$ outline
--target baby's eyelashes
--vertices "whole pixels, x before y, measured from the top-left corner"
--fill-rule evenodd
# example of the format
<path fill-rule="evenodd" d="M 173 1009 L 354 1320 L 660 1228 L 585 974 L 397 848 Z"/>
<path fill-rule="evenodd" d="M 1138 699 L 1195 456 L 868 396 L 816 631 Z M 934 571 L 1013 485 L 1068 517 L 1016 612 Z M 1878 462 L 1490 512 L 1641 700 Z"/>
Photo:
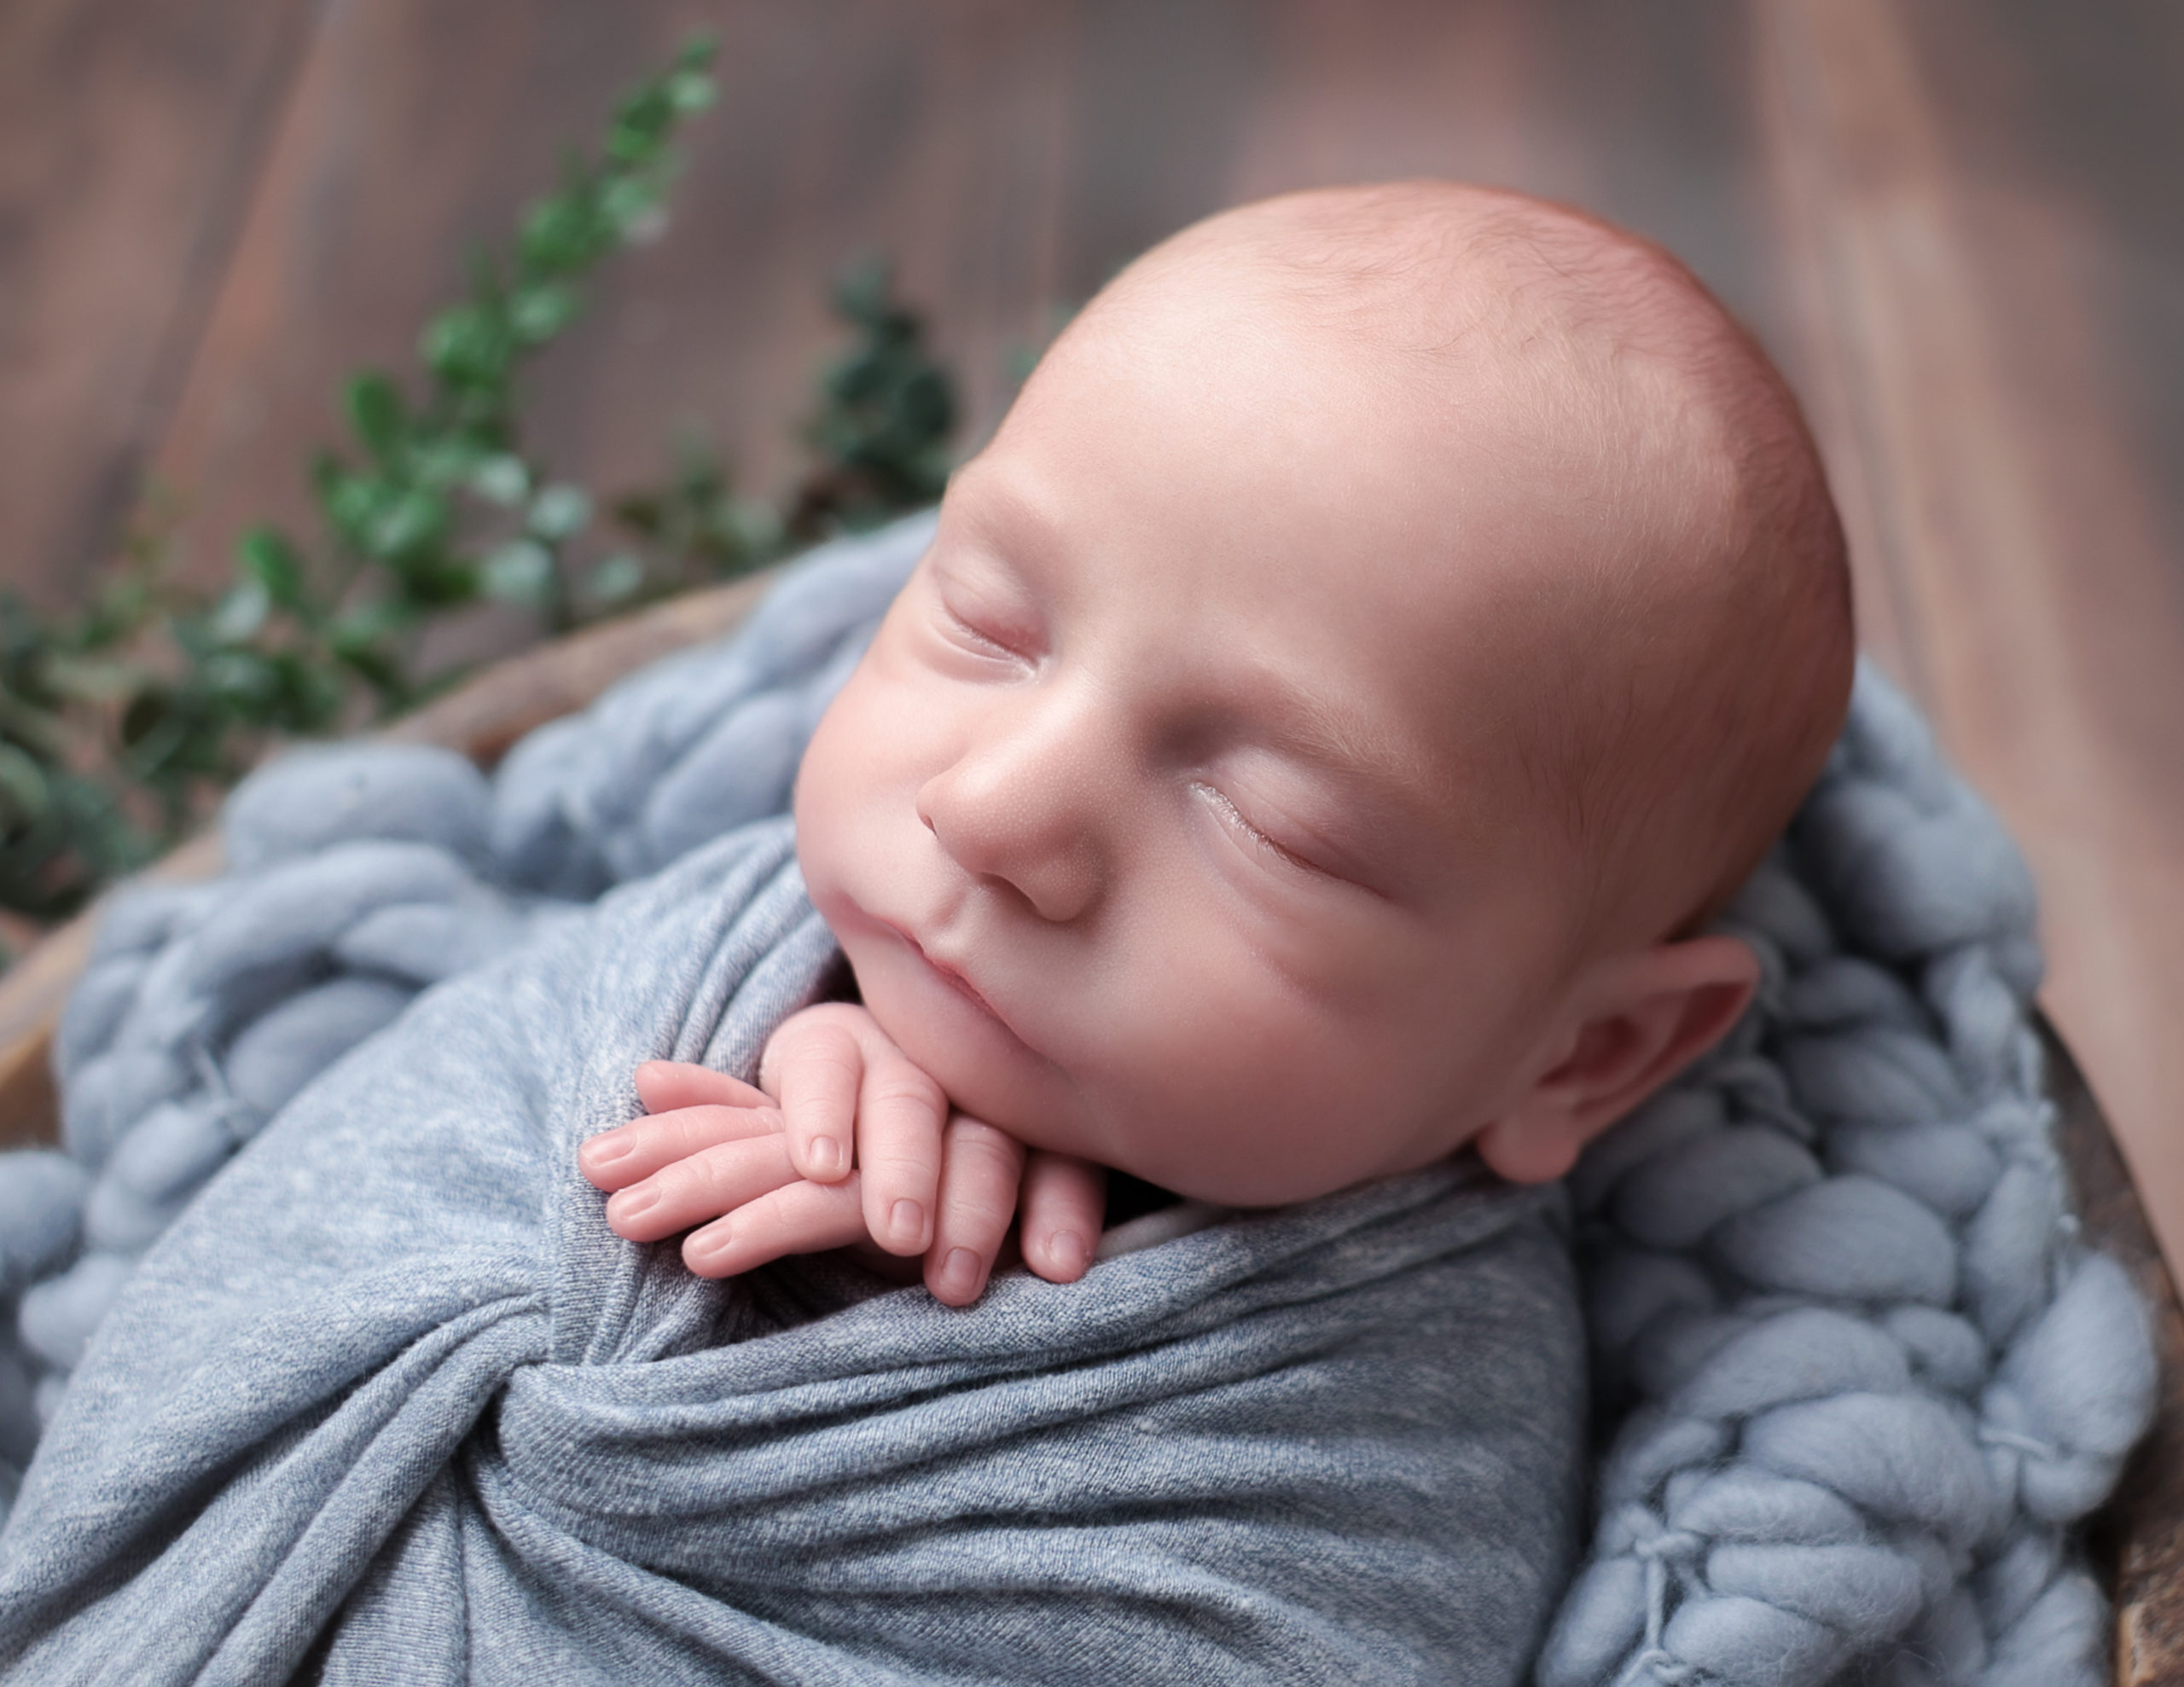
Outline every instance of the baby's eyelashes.
<path fill-rule="evenodd" d="M 1023 661 L 1021 654 L 1009 645 L 944 605 L 950 631 L 957 641 L 983 655 L 1013 663 Z"/>
<path fill-rule="evenodd" d="M 1203 781 L 1194 781 L 1193 788 L 1253 854 L 1268 859 L 1268 864 L 1301 872 L 1324 873 L 1315 863 L 1292 850 L 1256 826 L 1223 791 Z"/>

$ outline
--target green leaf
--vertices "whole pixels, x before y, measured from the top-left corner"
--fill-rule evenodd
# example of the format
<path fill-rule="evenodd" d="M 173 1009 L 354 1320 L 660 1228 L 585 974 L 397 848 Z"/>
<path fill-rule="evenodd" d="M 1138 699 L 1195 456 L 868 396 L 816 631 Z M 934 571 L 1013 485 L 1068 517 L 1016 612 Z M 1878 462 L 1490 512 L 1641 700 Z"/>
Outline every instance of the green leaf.
<path fill-rule="evenodd" d="M 448 530 L 451 512 L 446 499 L 438 493 L 421 490 L 404 490 L 377 509 L 365 530 L 363 548 L 373 556 L 396 561 L 418 559 L 436 545 Z"/>
<path fill-rule="evenodd" d="M 574 287 L 561 282 L 538 281 L 519 289 L 509 300 L 509 321 L 517 339 L 535 345 L 554 337 L 576 318 L 582 307 L 582 296 Z"/>
<path fill-rule="evenodd" d="M 411 475 L 418 483 L 434 488 L 449 488 L 469 480 L 492 454 L 485 443 L 464 433 L 413 436 L 406 458 Z"/>
<path fill-rule="evenodd" d="M 937 369 L 924 368 L 913 371 L 903 382 L 895 397 L 894 408 L 902 424 L 917 436 L 930 438 L 944 433 L 954 425 L 955 403 L 952 386 Z"/>
<path fill-rule="evenodd" d="M 636 597 L 646 584 L 646 573 L 642 561 L 627 553 L 619 553 L 603 559 L 590 571 L 586 579 L 586 594 L 595 601 L 603 606 L 620 605 Z"/>
<path fill-rule="evenodd" d="M 481 580 L 486 594 L 497 600 L 532 606 L 542 606 L 552 599 L 555 565 L 550 552 L 533 540 L 520 539 L 508 542 L 488 554 L 481 566 Z"/>
<path fill-rule="evenodd" d="M 443 610 L 471 602 L 479 594 L 480 581 L 478 571 L 467 562 L 436 551 L 406 559 L 398 565 L 402 594 L 421 612 Z"/>
<path fill-rule="evenodd" d="M 534 203 L 526 217 L 519 240 L 519 252 L 525 267 L 534 273 L 550 276 L 580 269 L 613 245 L 615 231 L 599 217 L 587 193 L 580 191 L 555 195 Z"/>
<path fill-rule="evenodd" d="M 614 518 L 620 525 L 651 542 L 671 542 L 671 492 L 648 490 L 623 495 L 613 506 Z"/>
<path fill-rule="evenodd" d="M 318 477 L 318 490 L 322 509 L 328 523 L 342 538 L 357 549 L 369 549 L 370 528 L 390 490 L 384 481 L 346 472 L 336 464 Z"/>
<path fill-rule="evenodd" d="M 104 708 L 131 693 L 142 679 L 141 672 L 136 664 L 102 656 L 90 655 L 78 656 L 62 650 L 49 654 L 44 664 L 44 675 L 55 698 L 63 702 L 78 702 Z"/>
<path fill-rule="evenodd" d="M 267 712 L 267 723 L 283 732 L 305 733 L 319 732 L 333 723 L 341 710 L 342 691 L 335 679 L 299 652 L 282 651 L 265 659 L 275 688 Z"/>
<path fill-rule="evenodd" d="M 263 628 L 272 606 L 272 598 L 265 585 L 257 578 L 249 578 L 236 583 L 224 594 L 206 623 L 206 630 L 212 641 L 221 646 L 240 646 L 249 641 Z"/>
<path fill-rule="evenodd" d="M 679 116 L 693 115 L 711 107 L 717 97 L 717 84 L 713 77 L 694 69 L 681 69 L 669 76 L 666 85 L 669 103 Z"/>
<path fill-rule="evenodd" d="M 210 692 L 247 718 L 259 716 L 277 700 L 281 688 L 280 675 L 270 661 L 255 651 L 232 649 L 216 652 L 202 665 L 201 676 Z"/>
<path fill-rule="evenodd" d="M 755 566 L 776 554 L 784 545 L 787 536 L 782 516 L 767 505 L 749 500 L 737 499 L 731 501 L 723 528 L 724 560 L 740 568 Z"/>
<path fill-rule="evenodd" d="M 601 194 L 601 211 L 620 239 L 635 241 L 653 240 L 665 229 L 665 218 L 661 207 L 663 190 L 659 183 L 646 177 L 630 177 L 614 181 Z"/>
<path fill-rule="evenodd" d="M 421 357 L 439 378 L 457 387 L 491 387 L 505 381 L 516 346 L 502 311 L 494 305 L 473 300 L 444 310 L 429 322 L 421 339 Z"/>
<path fill-rule="evenodd" d="M 478 494 L 493 502 L 509 507 L 520 503 L 530 491 L 531 478 L 529 469 L 520 457 L 504 452 L 488 457 L 479 465 L 471 478 L 471 485 Z"/>
<path fill-rule="evenodd" d="M 12 744 L 0 743 L 0 831 L 12 833 L 22 831 L 45 815 L 50 805 L 52 794 L 44 773 L 30 756 Z"/>
<path fill-rule="evenodd" d="M 336 661 L 373 688 L 383 699 L 398 699 L 407 694 L 409 688 L 396 642 L 416 622 L 416 613 L 404 606 L 385 600 L 375 600 L 346 608 L 327 629 L 327 644 Z"/>
<path fill-rule="evenodd" d="M 409 423 L 400 391 L 386 376 L 375 371 L 363 371 L 350 378 L 345 394 L 346 407 L 352 428 L 373 455 L 384 463 L 391 462 L 400 454 Z"/>
<path fill-rule="evenodd" d="M 360 646 L 338 653 L 343 666 L 360 677 L 386 700 L 400 700 L 408 695 L 410 686 L 398 658 L 390 652 L 370 646 Z"/>
<path fill-rule="evenodd" d="M 154 685 L 140 691 L 124 708 L 116 729 L 125 748 L 138 747 L 166 725 L 172 712 L 172 699 L 166 687 Z"/>
<path fill-rule="evenodd" d="M 673 70 L 678 72 L 703 72 L 712 63 L 719 50 L 718 38 L 710 31 L 700 31 L 689 37 L 678 50 L 673 62 Z"/>
<path fill-rule="evenodd" d="M 642 163 L 657 155 L 677 116 L 677 108 L 667 88 L 659 83 L 644 87 L 628 98 L 618 110 L 610 126 L 606 149 L 608 158 L 626 164 Z"/>
<path fill-rule="evenodd" d="M 526 522 L 531 533 L 551 542 L 564 540 L 580 530 L 590 519 L 591 506 L 589 496 L 579 487 L 558 483 L 541 489 L 532 499 Z"/>
<path fill-rule="evenodd" d="M 401 606 L 385 600 L 375 600 L 345 609 L 327 628 L 328 646 L 346 661 L 401 635 L 415 624 L 415 614 Z"/>
<path fill-rule="evenodd" d="M 269 526 L 262 525 L 247 530 L 237 543 L 237 556 L 244 569 L 262 586 L 274 605 L 294 613 L 305 612 L 306 566 L 302 558 L 280 533 Z"/>

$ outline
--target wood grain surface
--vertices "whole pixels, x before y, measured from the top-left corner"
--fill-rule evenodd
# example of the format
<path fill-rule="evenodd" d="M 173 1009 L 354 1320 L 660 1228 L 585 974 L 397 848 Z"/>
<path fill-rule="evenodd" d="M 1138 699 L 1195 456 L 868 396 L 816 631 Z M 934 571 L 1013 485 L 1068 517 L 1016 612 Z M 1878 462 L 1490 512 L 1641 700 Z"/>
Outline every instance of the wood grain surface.
<path fill-rule="evenodd" d="M 2118 295 L 2138 227 L 2117 223 L 2025 135 L 2055 126 L 2040 101 L 2032 34 L 1980 8 L 1899 8 L 1891 0 L 1769 0 L 1757 72 L 1801 339 L 1796 350 L 1851 530 L 1866 644 L 1924 703 L 1950 751 L 2023 842 L 2040 885 L 2051 975 L 2044 1000 L 2101 1095 L 2172 1261 L 2184 1253 L 2184 572 L 2177 565 L 2175 446 L 2132 397 L 2135 382 L 2160 367 L 2184 382 L 2184 335 Z"/>
<path fill-rule="evenodd" d="M 160 443 L 211 305 L 229 275 L 233 247 L 309 34 L 310 9 L 290 0 L 198 0 L 173 7 L 136 0 L 10 0 L 0 11 L 0 579 L 39 600 L 62 601 L 81 590 L 90 569 L 110 550 L 130 513 L 146 464 Z"/>

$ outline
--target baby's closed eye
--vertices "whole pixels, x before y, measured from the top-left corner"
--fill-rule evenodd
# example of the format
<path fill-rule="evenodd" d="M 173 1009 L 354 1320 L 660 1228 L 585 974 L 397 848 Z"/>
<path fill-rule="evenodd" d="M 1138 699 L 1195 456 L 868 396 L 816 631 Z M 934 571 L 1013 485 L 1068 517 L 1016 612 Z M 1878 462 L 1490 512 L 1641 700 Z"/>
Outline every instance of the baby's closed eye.
<path fill-rule="evenodd" d="M 1323 875 L 1327 871 L 1254 821 L 1227 794 L 1211 784 L 1200 780 L 1193 782 L 1192 788 L 1242 845 L 1270 867 Z"/>

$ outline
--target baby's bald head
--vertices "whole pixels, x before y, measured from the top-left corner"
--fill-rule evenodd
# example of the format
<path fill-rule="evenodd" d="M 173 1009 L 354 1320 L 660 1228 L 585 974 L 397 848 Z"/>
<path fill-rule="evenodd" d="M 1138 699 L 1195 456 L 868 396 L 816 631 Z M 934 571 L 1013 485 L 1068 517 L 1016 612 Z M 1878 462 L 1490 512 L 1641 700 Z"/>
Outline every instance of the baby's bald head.
<path fill-rule="evenodd" d="M 1419 486 L 1416 554 L 1450 567 L 1496 569 L 1494 624 L 1462 657 L 1495 682 L 1479 687 L 1514 772 L 1584 868 L 1587 948 L 1643 943 L 1687 927 L 1722 904 L 1766 850 L 1818 772 L 1847 706 L 1853 647 L 1843 538 L 1816 452 L 1792 394 L 1758 346 L 1680 263 L 1657 246 L 1571 210 L 1512 194 L 1424 181 L 1300 194 L 1246 206 L 1197 224 L 1141 258 L 1090 306 L 1069 339 L 1095 344 L 1181 308 L 1247 327 L 1267 357 L 1333 357 L 1454 454 L 1494 456 L 1495 472 L 1538 542 L 1507 523 L 1473 540 L 1468 508 L 1434 509 L 1432 485 Z M 1371 474 L 1299 460 L 1295 474 L 1383 487 Z"/>

